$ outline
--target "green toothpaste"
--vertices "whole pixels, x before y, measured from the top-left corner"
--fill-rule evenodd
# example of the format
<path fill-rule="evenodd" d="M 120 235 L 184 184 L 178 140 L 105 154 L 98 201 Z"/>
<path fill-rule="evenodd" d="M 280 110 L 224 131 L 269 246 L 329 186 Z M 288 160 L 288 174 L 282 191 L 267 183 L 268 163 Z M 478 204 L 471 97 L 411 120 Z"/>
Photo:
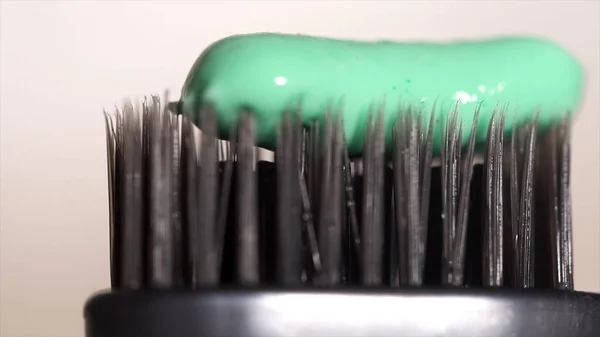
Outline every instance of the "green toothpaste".
<path fill-rule="evenodd" d="M 424 112 L 422 117 L 427 120 L 434 106 L 437 120 L 442 123 L 458 103 L 460 117 L 464 126 L 463 145 L 467 143 L 476 107 L 480 106 L 479 124 L 477 128 L 477 144 L 485 142 L 489 123 L 496 107 L 508 103 L 506 129 L 510 130 L 515 113 L 518 123 L 532 119 L 539 111 L 539 129 L 543 130 L 566 113 L 571 114 L 578 106 L 582 93 L 584 76 L 582 67 L 575 58 L 562 48 L 545 40 L 533 38 L 499 38 L 491 40 L 434 43 L 364 42 L 311 37 L 307 36 L 264 33 L 228 37 L 213 44 L 198 59 L 191 70 L 182 90 L 181 103 L 182 112 L 189 115 L 197 114 L 203 103 L 210 103 L 216 109 L 220 131 L 224 137 L 237 122 L 241 109 L 248 108 L 253 112 L 257 127 L 257 145 L 271 149 L 275 148 L 275 129 L 285 112 L 301 107 L 302 119 L 306 125 L 315 120 L 323 121 L 327 110 L 342 111 L 344 127 L 350 153 L 360 153 L 370 112 L 383 110 L 388 144 L 391 140 L 391 130 L 401 106 L 411 106 Z M 437 123 L 434 139 L 434 152 L 439 149 L 442 139 Z"/>

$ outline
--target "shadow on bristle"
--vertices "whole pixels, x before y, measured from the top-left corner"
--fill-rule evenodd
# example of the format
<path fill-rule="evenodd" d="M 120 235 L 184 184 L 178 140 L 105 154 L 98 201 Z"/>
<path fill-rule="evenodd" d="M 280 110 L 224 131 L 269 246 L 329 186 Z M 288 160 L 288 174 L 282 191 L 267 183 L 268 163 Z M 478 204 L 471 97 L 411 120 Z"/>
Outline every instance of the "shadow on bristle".
<path fill-rule="evenodd" d="M 162 107 L 157 97 L 152 97 L 137 108 L 128 103 L 114 113 L 105 113 L 106 120 L 110 209 L 110 250 L 112 287 L 118 289 L 215 287 L 228 285 L 293 287 L 306 286 L 330 287 L 354 285 L 385 287 L 430 286 L 541 288 L 573 289 L 573 266 L 570 185 L 570 123 L 567 115 L 544 133 L 538 133 L 537 116 L 521 126 L 506 117 L 508 107 L 498 107 L 490 120 L 482 164 L 475 164 L 475 143 L 479 114 L 478 107 L 473 121 L 463 121 L 457 108 L 448 115 L 443 127 L 435 128 L 437 116 L 432 112 L 401 109 L 392 130 L 393 138 L 390 161 L 386 158 L 383 115 L 381 111 L 370 112 L 362 159 L 349 157 L 341 112 L 327 112 L 324 124 L 313 122 L 303 127 L 300 112 L 286 113 L 277 129 L 275 163 L 257 160 L 255 141 L 257 129 L 251 111 L 240 111 L 240 120 L 229 141 L 218 140 L 217 115 L 211 106 L 203 106 L 195 121 L 173 114 Z M 441 165 L 433 168 L 433 137 L 436 130 L 442 136 Z M 470 136 L 463 147 L 463 136 L 466 132 Z"/>

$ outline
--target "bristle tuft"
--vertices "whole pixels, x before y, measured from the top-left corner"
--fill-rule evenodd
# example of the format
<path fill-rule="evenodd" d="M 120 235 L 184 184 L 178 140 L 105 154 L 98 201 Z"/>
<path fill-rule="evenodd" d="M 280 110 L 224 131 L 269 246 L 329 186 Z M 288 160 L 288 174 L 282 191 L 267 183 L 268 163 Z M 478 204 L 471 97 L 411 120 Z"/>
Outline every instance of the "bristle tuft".
<path fill-rule="evenodd" d="M 570 114 L 552 124 L 546 132 L 536 117 L 521 123 L 506 105 L 497 107 L 485 131 L 479 128 L 479 106 L 471 120 L 465 120 L 458 103 L 445 117 L 407 105 L 400 108 L 391 128 L 391 141 L 387 144 L 383 110 L 372 109 L 367 122 L 361 159 L 349 155 L 342 111 L 328 111 L 322 119 L 303 123 L 302 111 L 287 112 L 277 126 L 275 163 L 257 159 L 257 120 L 251 110 L 240 111 L 238 124 L 230 130 L 228 139 L 220 139 L 217 111 L 207 104 L 192 118 L 171 114 L 155 96 L 138 105 L 127 102 L 114 113 L 105 113 L 109 188 L 111 285 L 116 289 L 219 287 L 223 285 L 251 286 L 386 287 L 426 286 L 544 288 L 573 289 L 573 265 L 570 181 Z M 485 138 L 482 165 L 476 142 Z M 439 158 L 437 152 L 436 140 L 441 139 Z"/>

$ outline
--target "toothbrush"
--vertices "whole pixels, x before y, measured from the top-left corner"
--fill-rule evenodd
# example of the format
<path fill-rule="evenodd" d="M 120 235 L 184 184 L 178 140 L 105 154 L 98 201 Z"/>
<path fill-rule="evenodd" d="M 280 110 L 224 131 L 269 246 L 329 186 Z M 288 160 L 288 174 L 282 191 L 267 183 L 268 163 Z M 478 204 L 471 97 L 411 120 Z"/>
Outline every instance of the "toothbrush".
<path fill-rule="evenodd" d="M 574 291 L 569 173 L 570 126 L 581 95 L 583 71 L 573 58 L 552 43 L 526 37 L 441 44 L 368 43 L 276 34 L 254 34 L 227 38 L 210 46 L 191 69 L 179 101 L 169 104 L 153 96 L 137 109 L 130 103 L 114 114 L 106 113 L 111 204 L 111 291 L 94 296 L 85 306 L 86 336 L 344 336 L 505 336 L 509 335 L 596 336 L 600 331 L 600 295 Z M 274 150 L 275 162 L 256 161 L 257 147 Z M 463 100 L 474 91 L 486 85 L 487 102 Z M 411 82 L 394 86 L 391 80 L 407 69 Z M 408 96 L 394 96 L 391 91 L 414 87 Z M 488 83 L 503 83 L 503 89 L 491 94 Z M 537 81 L 543 72 L 547 81 Z"/>

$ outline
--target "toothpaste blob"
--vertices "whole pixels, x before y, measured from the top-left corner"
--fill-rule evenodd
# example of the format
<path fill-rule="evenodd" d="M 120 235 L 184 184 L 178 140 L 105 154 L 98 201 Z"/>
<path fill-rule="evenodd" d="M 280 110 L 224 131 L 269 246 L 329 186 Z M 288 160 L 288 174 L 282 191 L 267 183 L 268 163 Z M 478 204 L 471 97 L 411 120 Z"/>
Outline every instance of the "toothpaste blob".
<path fill-rule="evenodd" d="M 548 41 L 534 38 L 499 38 L 490 40 L 435 43 L 364 42 L 295 35 L 263 33 L 228 37 L 213 44 L 200 56 L 192 68 L 182 90 L 180 112 L 196 118 L 203 103 L 211 104 L 216 111 L 220 130 L 223 137 L 236 125 L 242 108 L 251 110 L 257 125 L 257 146 L 274 149 L 276 127 L 286 111 L 300 109 L 303 122 L 307 125 L 312 121 L 323 121 L 327 111 L 341 111 L 348 149 L 351 154 L 359 154 L 362 148 L 370 113 L 383 113 L 387 144 L 391 144 L 391 130 L 401 108 L 412 107 L 414 111 L 422 111 L 423 120 L 428 120 L 434 108 L 437 123 L 434 138 L 434 152 L 439 152 L 443 136 L 439 129 L 446 120 L 446 116 L 458 107 L 464 131 L 462 141 L 466 146 L 477 107 L 479 111 L 476 143 L 485 143 L 489 123 L 496 108 L 507 105 L 505 130 L 510 132 L 514 118 L 519 124 L 537 117 L 541 132 L 566 114 L 571 114 L 578 106 L 583 90 L 583 69 L 576 59 L 562 48 Z"/>

